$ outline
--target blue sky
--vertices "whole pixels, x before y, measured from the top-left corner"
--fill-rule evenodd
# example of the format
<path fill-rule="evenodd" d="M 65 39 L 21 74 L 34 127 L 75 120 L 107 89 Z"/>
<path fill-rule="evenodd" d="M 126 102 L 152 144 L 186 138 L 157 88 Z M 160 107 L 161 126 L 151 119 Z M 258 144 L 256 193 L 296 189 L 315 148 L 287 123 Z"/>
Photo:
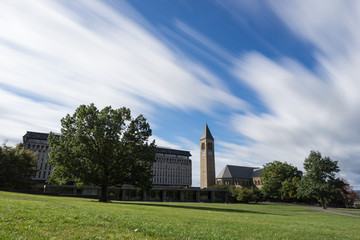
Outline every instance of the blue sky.
<path fill-rule="evenodd" d="M 286 161 L 302 169 L 303 161 L 312 149 L 339 161 L 341 171 L 340 176 L 346 178 L 356 189 L 360 189 L 360 128 L 359 124 L 360 110 L 360 67 L 360 31 L 358 27 L 360 20 L 360 3 L 356 1 L 329 1 L 324 5 L 323 1 L 231 1 L 191 1 L 140 0 L 128 1 L 5 1 L 0 2 L 0 139 L 13 145 L 21 141 L 26 131 L 60 132 L 60 119 L 68 113 L 72 113 L 81 104 L 95 103 L 99 108 L 110 105 L 115 108 L 125 106 L 131 108 L 134 115 L 142 113 L 150 122 L 157 145 L 190 150 L 193 156 L 193 186 L 199 186 L 199 139 L 207 122 L 215 139 L 216 169 L 217 174 L 227 164 L 259 167 L 273 160 Z"/>

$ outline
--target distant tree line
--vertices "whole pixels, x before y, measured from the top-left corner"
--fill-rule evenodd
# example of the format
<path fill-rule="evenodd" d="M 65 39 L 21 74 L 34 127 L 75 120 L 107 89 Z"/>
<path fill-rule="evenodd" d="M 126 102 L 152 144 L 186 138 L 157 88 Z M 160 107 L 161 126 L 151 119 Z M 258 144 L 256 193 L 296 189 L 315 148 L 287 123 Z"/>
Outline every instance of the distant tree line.
<path fill-rule="evenodd" d="M 350 207 L 354 205 L 354 201 L 358 198 L 358 194 L 354 191 L 346 180 L 336 177 L 336 173 L 340 171 L 337 161 L 332 160 L 328 157 L 323 157 L 320 152 L 311 151 L 309 155 L 304 162 L 304 173 L 286 162 L 274 161 L 266 164 L 261 174 L 263 188 L 259 189 L 255 187 L 251 188 L 230 186 L 214 186 L 214 188 L 225 188 L 229 190 L 231 201 L 244 202 L 270 201 L 283 202 L 289 202 L 320 203 L 323 208 L 327 208 L 328 205 L 340 207 Z"/>

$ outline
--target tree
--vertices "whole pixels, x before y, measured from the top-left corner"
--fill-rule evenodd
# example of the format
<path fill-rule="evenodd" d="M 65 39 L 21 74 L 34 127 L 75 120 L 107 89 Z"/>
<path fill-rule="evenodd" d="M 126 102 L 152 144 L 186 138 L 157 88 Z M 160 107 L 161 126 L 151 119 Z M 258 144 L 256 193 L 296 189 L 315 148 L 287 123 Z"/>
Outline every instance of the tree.
<path fill-rule="evenodd" d="M 252 202 L 252 201 L 257 202 L 263 199 L 263 197 L 262 193 L 259 189 L 255 187 L 251 188 L 243 187 L 244 186 L 236 187 L 233 185 L 213 185 L 208 188 L 210 189 L 223 189 L 228 191 L 230 199 L 230 202 L 241 202 L 245 203 Z"/>
<path fill-rule="evenodd" d="M 37 162 L 36 154 L 34 154 L 29 150 L 25 150 L 19 143 L 15 148 L 7 146 L 4 143 L 3 146 L 0 146 L 0 186 L 3 187 L 15 189 L 24 189 L 30 187 L 32 183 L 31 177 L 35 175 L 36 170 L 35 169 Z"/>
<path fill-rule="evenodd" d="M 297 197 L 296 193 L 297 185 L 302 176 L 302 172 L 292 165 L 285 162 L 283 163 L 279 161 L 273 161 L 265 165 L 263 170 L 261 174 L 262 180 L 262 192 L 264 193 L 264 197 L 271 200 L 282 201 L 286 200 L 287 201 L 293 200 Z"/>
<path fill-rule="evenodd" d="M 253 189 L 247 188 L 242 186 L 237 188 L 238 189 L 238 193 L 236 197 L 236 200 L 240 202 L 247 203 L 254 201 L 254 193 Z"/>
<path fill-rule="evenodd" d="M 108 202 L 108 195 L 107 190 L 109 186 L 119 186 L 125 184 L 129 184 L 146 189 L 151 187 L 151 181 L 152 175 L 151 168 L 155 159 L 155 142 L 149 143 L 148 139 L 151 135 L 151 129 L 145 118 L 141 115 L 132 119 L 130 110 L 124 107 L 119 109 L 113 109 L 109 106 L 101 110 L 97 109 L 94 104 L 87 105 L 80 105 L 72 116 L 68 115 L 61 119 L 61 136 L 50 133 L 48 140 L 50 148 L 50 159 L 47 161 L 54 166 L 53 173 L 49 181 L 62 184 L 70 181 L 74 181 L 78 184 L 93 184 L 101 188 L 101 192 L 99 201 L 104 202 Z"/>
<path fill-rule="evenodd" d="M 336 161 L 331 160 L 329 157 L 322 157 L 320 152 L 311 151 L 309 155 L 304 162 L 304 168 L 306 172 L 299 184 L 298 192 L 300 196 L 307 197 L 313 197 L 317 199 L 321 204 L 324 209 L 328 206 L 327 205 L 337 192 L 337 189 L 344 187 L 344 183 L 339 178 L 335 178 L 335 174 L 339 172 L 340 170 Z"/>
<path fill-rule="evenodd" d="M 341 187 L 337 189 L 339 192 L 341 196 L 341 200 L 342 200 L 345 207 L 351 207 L 353 206 L 355 201 L 358 197 L 358 195 L 353 189 L 350 185 L 348 181 L 346 179 L 340 178 L 340 182 L 341 180 L 343 183 Z"/>
<path fill-rule="evenodd" d="M 259 188 L 255 187 L 253 187 L 253 199 L 255 202 L 256 203 L 260 201 L 263 201 L 264 198 L 263 193 Z"/>

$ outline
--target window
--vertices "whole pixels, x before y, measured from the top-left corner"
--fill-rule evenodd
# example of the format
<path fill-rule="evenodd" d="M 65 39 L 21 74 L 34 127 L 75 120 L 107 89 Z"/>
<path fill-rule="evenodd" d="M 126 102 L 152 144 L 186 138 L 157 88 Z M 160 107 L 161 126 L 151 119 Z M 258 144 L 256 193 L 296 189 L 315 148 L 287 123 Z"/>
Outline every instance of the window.
<path fill-rule="evenodd" d="M 202 143 L 201 145 L 201 149 L 204 150 L 205 150 L 205 143 Z"/>
<path fill-rule="evenodd" d="M 208 148 L 209 150 L 213 150 L 213 146 L 212 143 L 208 143 Z"/>

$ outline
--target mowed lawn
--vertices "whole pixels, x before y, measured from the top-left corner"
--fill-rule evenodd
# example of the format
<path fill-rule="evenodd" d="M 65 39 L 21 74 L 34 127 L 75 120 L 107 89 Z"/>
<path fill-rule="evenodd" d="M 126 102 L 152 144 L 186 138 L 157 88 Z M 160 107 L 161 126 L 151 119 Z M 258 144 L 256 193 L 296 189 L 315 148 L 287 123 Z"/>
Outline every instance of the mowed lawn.
<path fill-rule="evenodd" d="M 312 207 L 253 204 L 193 203 L 134 202 L 126 202 L 100 203 L 96 200 L 79 198 L 45 196 L 4 192 L 0 192 L 0 239 L 258 239 L 360 239 L 360 218 L 338 215 L 316 211 L 320 208 Z M 354 215 L 360 213 L 353 210 Z"/>

